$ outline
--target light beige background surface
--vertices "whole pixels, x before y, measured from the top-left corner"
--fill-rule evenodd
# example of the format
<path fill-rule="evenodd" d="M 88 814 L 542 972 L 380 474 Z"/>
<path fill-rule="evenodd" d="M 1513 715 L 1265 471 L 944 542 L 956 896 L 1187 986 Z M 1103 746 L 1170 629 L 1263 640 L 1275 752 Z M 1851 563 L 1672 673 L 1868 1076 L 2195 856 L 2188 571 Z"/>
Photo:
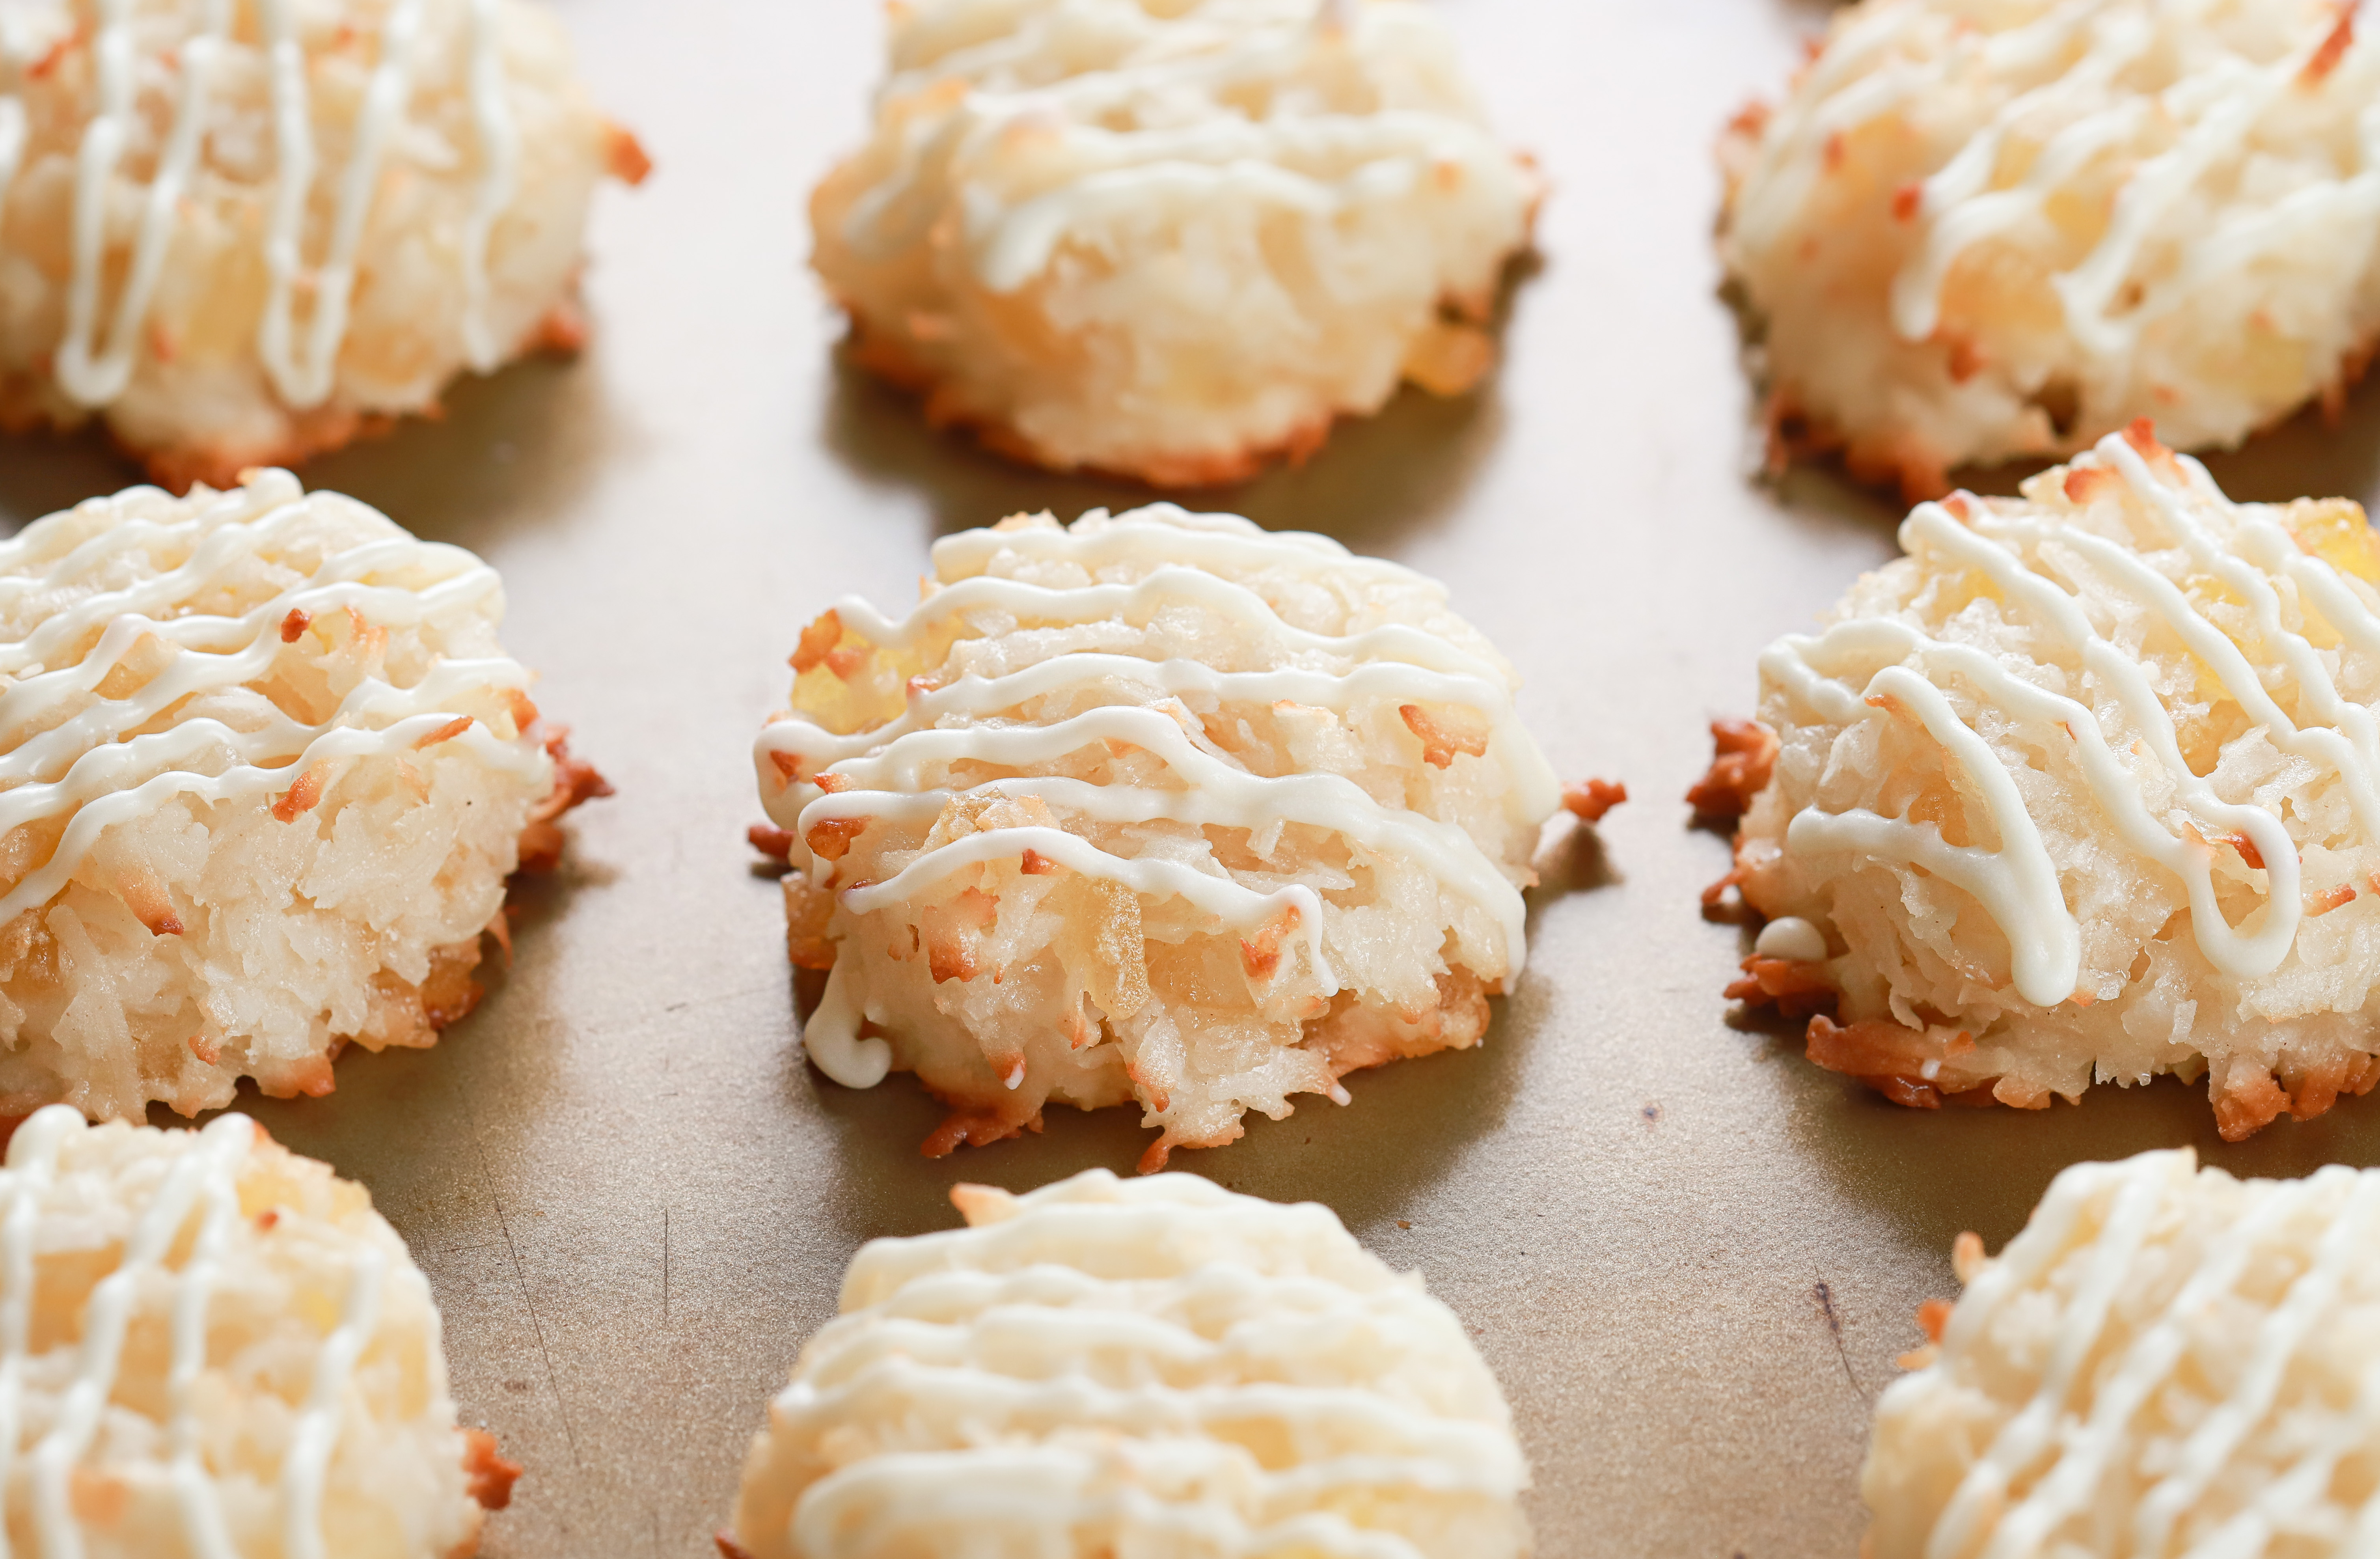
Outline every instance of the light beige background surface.
<path fill-rule="evenodd" d="M 1273 526 L 1315 529 L 1441 576 L 1528 677 L 1521 705 L 1564 775 L 1621 777 L 1634 796 L 1534 895 L 1532 965 L 1484 1048 L 1351 1078 L 1352 1107 L 1320 1102 L 1177 1164 L 1269 1198 L 1322 1200 L 1393 1263 L 1416 1266 L 1467 1321 L 1511 1395 L 1537 1477 L 1531 1506 L 1545 1556 L 1852 1554 L 1866 1415 L 1926 1296 L 1951 1293 L 1948 1243 L 1971 1226 L 1998 1247 L 2062 1163 L 2189 1140 L 2235 1169 L 2277 1173 L 2380 1158 L 2380 1096 L 2224 1150 L 2196 1093 L 2169 1084 L 2049 1112 L 1902 1113 L 1727 1018 L 1739 932 L 1698 919 L 1694 890 L 1726 868 L 1723 842 L 1688 828 L 1679 797 L 1706 759 L 1706 718 L 1749 710 L 1757 649 L 1826 607 L 1852 573 L 1889 555 L 1892 512 L 1822 476 L 1762 487 L 1732 318 L 1716 296 L 1709 143 L 1746 95 L 1776 91 L 1826 7 L 1779 0 L 1441 0 L 1505 128 L 1550 172 L 1540 264 L 1515 286 L 1501 375 L 1463 403 L 1406 396 L 1296 470 L 1211 497 Z M 474 546 L 504 571 L 510 645 L 620 793 L 580 812 L 567 868 L 536 900 L 511 979 L 431 1053 L 349 1056 L 328 1100 L 254 1105 L 275 1136 L 364 1181 L 415 1249 L 444 1305 L 456 1397 L 529 1469 L 486 1549 L 509 1559 L 708 1554 L 747 1439 L 861 1240 L 950 1224 L 945 1188 L 964 1177 L 1022 1188 L 1094 1163 L 1128 1171 L 1145 1139 L 1127 1114 L 1052 1115 L 1048 1135 L 928 1163 L 914 1151 L 939 1112 L 905 1078 L 862 1094 L 830 1085 L 800 1058 L 775 885 L 750 870 L 748 737 L 783 697 L 798 627 L 845 591 L 906 602 L 932 536 L 1022 508 L 1135 502 L 1132 490 L 1035 476 L 923 430 L 907 402 L 836 366 L 839 329 L 806 274 L 806 189 L 861 128 L 880 22 L 862 0 L 560 0 L 601 99 L 645 138 L 658 168 L 643 189 L 605 194 L 592 238 L 590 351 L 459 388 L 448 419 L 314 465 L 306 479 L 362 495 L 422 534 Z M 2240 495 L 2373 494 L 2380 412 L 2366 394 L 2336 435 L 2301 420 L 2216 470 Z M 132 479 L 98 441 L 0 443 L 0 521 L 10 526 Z"/>

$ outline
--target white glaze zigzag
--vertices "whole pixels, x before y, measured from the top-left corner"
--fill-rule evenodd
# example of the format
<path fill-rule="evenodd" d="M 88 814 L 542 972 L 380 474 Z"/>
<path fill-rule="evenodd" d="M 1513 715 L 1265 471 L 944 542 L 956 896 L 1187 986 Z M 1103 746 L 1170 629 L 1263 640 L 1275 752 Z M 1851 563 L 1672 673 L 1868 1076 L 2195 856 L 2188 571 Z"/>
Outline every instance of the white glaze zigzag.
<path fill-rule="evenodd" d="M 1343 673 L 1293 667 L 1226 674 L 1191 661 L 1070 652 L 998 677 L 963 676 L 939 688 L 911 691 L 903 714 L 888 724 L 840 737 L 797 715 L 765 726 L 753 749 L 761 796 L 772 820 L 795 836 L 795 863 L 817 869 L 799 842 L 820 822 L 863 818 L 929 823 L 954 793 L 919 787 L 924 769 L 967 759 L 1014 765 L 1047 761 L 1103 739 L 1127 743 L 1159 758 L 1185 783 L 1163 789 L 1048 777 L 1001 778 L 969 787 L 967 795 L 1038 797 L 1081 816 L 1109 822 L 1164 821 L 1251 830 L 1293 822 L 1338 833 L 1361 847 L 1413 858 L 1500 923 L 1512 976 L 1525 961 L 1524 905 L 1512 878 L 1460 827 L 1378 801 L 1339 774 L 1257 775 L 1201 748 L 1177 713 L 1159 706 L 1107 705 L 1049 725 L 986 725 L 987 718 L 1032 699 L 1111 679 L 1263 702 L 1288 700 L 1342 712 L 1360 699 L 1463 704 L 1488 717 L 1491 745 L 1518 778 L 1507 808 L 1533 822 L 1554 810 L 1560 789 L 1539 749 L 1516 720 L 1504 671 L 1433 632 L 1402 623 L 1334 637 L 1291 627 L 1258 593 L 1198 566 L 1289 569 L 1305 575 L 1437 586 L 1392 563 L 1356 557 L 1328 538 L 1221 526 L 1166 505 L 1122 517 L 1082 537 L 1062 530 L 966 532 L 937 542 L 932 556 L 943 587 L 897 622 L 848 597 L 834 608 L 846 630 L 883 649 L 905 648 L 987 607 L 1039 627 L 1151 618 L 1169 603 L 1189 603 L 1315 659 L 1356 663 Z M 1303 883 L 1259 891 L 1221 873 L 1159 859 L 1123 859 L 1062 828 L 1009 827 L 976 833 L 928 851 L 887 882 L 844 889 L 843 903 L 856 915 L 891 905 L 964 868 L 1031 851 L 1152 897 L 1182 897 L 1233 927 L 1251 929 L 1294 907 L 1300 939 L 1329 992 L 1339 989 L 1324 954 L 1322 902 Z M 856 1037 L 859 1016 L 832 980 L 808 1030 L 811 1052 L 838 1081 L 869 1087 L 889 1065 L 889 1045 Z M 979 572 L 1002 550 L 1092 570 L 1128 559 L 1149 566 L 1135 582 L 1055 589 Z M 797 757 L 803 778 L 780 787 L 774 754 Z M 828 769 L 848 785 L 826 795 L 813 778 Z M 972 723 L 945 730 L 936 723 L 953 716 Z"/>
<path fill-rule="evenodd" d="M 380 50 L 352 135 L 353 152 L 335 175 L 329 240 L 318 265 L 307 266 L 301 238 L 321 164 L 293 0 L 257 0 L 271 82 L 276 165 L 263 249 L 270 286 L 256 349 L 277 395 L 293 410 L 321 406 L 334 389 L 337 355 L 346 335 L 362 233 L 391 144 L 404 118 L 426 0 L 395 0 L 380 37 Z M 232 0 L 207 0 L 198 28 L 179 47 L 181 91 L 145 199 L 127 274 L 109 311 L 103 302 L 108 248 L 107 216 L 137 114 L 134 0 L 95 0 L 99 24 L 91 44 L 97 68 L 97 109 L 77 151 L 67 323 L 55 359 L 57 384 L 78 404 L 97 408 L 120 397 L 133 376 L 144 323 L 201 151 L 212 98 L 214 68 L 230 35 Z M 503 355 L 486 323 L 488 240 L 494 223 L 518 192 L 519 141 L 503 71 L 494 0 L 468 0 L 467 80 L 482 170 L 461 247 L 465 357 L 476 371 L 492 370 Z M 0 98 L 0 204 L 4 206 L 25 136 L 23 105 Z M 296 314 L 301 291 L 315 300 L 302 326 Z"/>
<path fill-rule="evenodd" d="M 439 658 L 408 688 L 367 676 L 321 722 L 307 724 L 280 711 L 248 733 L 212 719 L 184 719 L 163 730 L 131 735 L 193 693 L 238 686 L 264 675 L 282 648 L 280 627 L 294 609 L 316 617 L 351 608 L 370 624 L 410 625 L 480 609 L 502 591 L 496 572 L 464 549 L 395 534 L 328 555 L 307 579 L 236 616 L 164 614 L 205 592 L 227 572 L 269 552 L 284 531 L 305 521 L 307 505 L 336 495 L 307 495 L 288 472 L 270 471 L 167 524 L 140 518 L 113 525 L 45 566 L 35 566 L 55 516 L 0 544 L 0 603 L 43 592 L 99 566 L 111 553 L 179 542 L 190 549 L 180 566 L 119 589 L 87 594 L 47 615 L 23 638 L 0 641 L 0 833 L 43 819 L 70 818 L 50 859 L 0 896 L 0 923 L 44 902 L 66 884 L 106 826 L 145 814 L 176 795 L 261 800 L 322 761 L 401 754 L 452 723 L 458 696 L 491 689 L 528 690 L 529 673 L 509 657 Z M 549 768 L 542 748 L 524 735 L 505 740 L 477 720 L 452 740 L 488 768 L 538 782 Z M 170 664 L 133 692 L 115 699 L 95 691 L 123 658 L 152 635 L 175 648 Z M 90 707 L 45 730 L 59 703 L 88 699 Z M 426 574 L 429 582 L 404 586 L 376 580 Z M 79 644 L 96 633 L 95 646 L 76 657 Z"/>

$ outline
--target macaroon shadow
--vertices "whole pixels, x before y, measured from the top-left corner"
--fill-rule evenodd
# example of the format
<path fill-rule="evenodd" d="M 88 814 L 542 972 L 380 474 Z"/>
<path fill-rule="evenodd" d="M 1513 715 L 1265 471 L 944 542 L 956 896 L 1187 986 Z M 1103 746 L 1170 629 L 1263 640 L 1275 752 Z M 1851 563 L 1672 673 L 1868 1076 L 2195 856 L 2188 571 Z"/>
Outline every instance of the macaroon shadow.
<path fill-rule="evenodd" d="M 2306 406 L 2278 423 L 2254 432 L 2238 449 L 2192 451 L 2228 498 L 2243 502 L 2285 503 L 2300 497 L 2366 496 L 2380 481 L 2380 391 L 2366 384 L 2350 392 L 2334 413 L 2316 404 Z M 1986 496 L 2015 496 L 2024 481 L 2061 461 L 2034 458 L 1952 471 L 1953 485 Z"/>
<path fill-rule="evenodd" d="M 1239 513 L 1271 530 L 1321 530 L 1365 553 L 1390 550 L 1400 539 L 1438 527 L 1453 511 L 1475 469 L 1500 435 L 1505 418 L 1493 382 L 1462 397 L 1441 398 L 1405 385 L 1376 417 L 1340 419 L 1326 445 L 1300 467 L 1283 464 L 1239 485 L 1165 490 L 1114 476 L 1050 471 L 1019 464 L 976 445 L 971 432 L 928 427 L 915 399 L 852 364 L 838 347 L 822 436 L 828 446 L 869 481 L 913 483 L 924 492 L 937 536 L 984 526 L 1010 514 L 1048 510 L 1066 522 L 1097 506 L 1117 512 L 1166 501 L 1194 511 Z"/>
<path fill-rule="evenodd" d="M 490 1066 L 504 1069 L 508 1090 L 527 1086 L 542 1097 L 564 1065 L 549 1037 L 540 1032 L 541 1016 L 555 1009 L 548 983 L 562 978 L 558 928 L 577 894 L 608 885 L 615 875 L 612 869 L 572 849 L 552 872 L 522 875 L 505 901 L 513 915 L 511 956 L 491 941 L 482 942 L 482 961 L 474 974 L 483 992 L 472 1011 L 440 1032 L 433 1043 L 421 1047 L 390 1046 L 376 1053 L 350 1042 L 333 1062 L 333 1090 L 319 1097 L 269 1098 L 261 1093 L 253 1078 L 242 1077 L 233 1103 L 186 1118 L 164 1103 L 152 1103 L 147 1115 L 152 1126 L 196 1127 L 228 1110 L 249 1114 L 291 1151 L 332 1163 L 343 1175 L 372 1185 L 389 1170 L 370 1161 L 353 1162 L 355 1153 L 409 1152 L 414 1139 L 385 1127 L 390 1119 L 429 1119 L 449 1113 L 454 1090 L 468 1090 L 485 1079 Z M 493 1054 L 474 1054 L 480 1046 L 496 1047 Z"/>
<path fill-rule="evenodd" d="M 1838 464 L 1797 462 L 1781 473 L 1755 478 L 1771 499 L 1770 508 L 1787 517 L 1814 541 L 1832 542 L 1881 535 L 1888 542 L 1909 510 L 1891 491 L 1856 483 Z"/>
<path fill-rule="evenodd" d="M 464 546 L 484 555 L 507 535 L 552 528 L 573 514 L 598 469 L 641 443 L 605 389 L 600 330 L 594 341 L 578 355 L 533 354 L 486 376 L 467 374 L 446 388 L 435 416 L 402 418 L 386 435 L 362 440 L 295 468 L 306 488 L 334 490 L 370 504 L 418 536 Z"/>
<path fill-rule="evenodd" d="M 147 480 L 137 463 L 124 457 L 94 425 L 67 435 L 42 432 L 0 436 L 0 534 L 12 534 L 36 519 L 70 507 L 90 497 L 112 493 Z"/>
<path fill-rule="evenodd" d="M 2311 403 L 2279 422 L 2257 431 L 2236 449 L 2193 451 L 2226 494 L 2237 502 L 2285 503 L 2300 497 L 2365 496 L 2380 482 L 2380 389 L 2365 383 L 2352 389 L 2334 410 Z M 1757 471 L 1752 480 L 1769 492 L 1776 508 L 1830 530 L 1864 526 L 1896 529 L 1910 508 L 1890 487 L 1854 481 L 1835 456 L 1795 460 L 1780 472 Z M 1952 487 L 1985 496 L 2015 497 L 2025 481 L 2064 460 L 2036 457 L 1959 468 L 1949 473 Z M 1745 371 L 1754 389 L 1745 432 L 1756 445 L 1761 433 L 1758 412 L 1760 378 L 1749 364 Z M 1730 299 L 1741 332 L 1748 329 L 1741 305 Z"/>
<path fill-rule="evenodd" d="M 1773 1058 L 1793 1073 L 1787 1128 L 1799 1150 L 1826 1171 L 1847 1195 L 1884 1214 L 1912 1247 L 1939 1260 L 1962 1230 L 1979 1232 L 1994 1252 L 2021 1229 L 2056 1173 L 2078 1162 L 2116 1160 L 2155 1149 L 2193 1147 L 2201 1163 L 2242 1177 L 2295 1178 L 2330 1163 L 2380 1165 L 2380 1095 L 2341 1100 L 2329 1113 L 2309 1123 L 2280 1119 L 2243 1142 L 2227 1143 L 2218 1135 L 2204 1085 L 2161 1076 L 2145 1085 L 2094 1084 L 2075 1105 L 2059 1101 L 2041 1112 L 2006 1108 L 1914 1110 L 1893 1104 L 1858 1082 L 1817 1067 L 1801 1057 L 1799 1044 L 1779 1041 Z"/>
<path fill-rule="evenodd" d="M 572 510 L 601 459 L 629 443 L 604 391 L 597 354 L 601 342 L 577 358 L 534 355 L 484 377 L 468 374 L 449 386 L 433 415 L 399 418 L 392 428 L 294 467 L 307 490 L 334 490 L 366 502 L 424 539 L 451 542 L 483 552 L 504 532 L 553 524 Z M 0 436 L 0 533 L 12 533 L 36 518 L 149 481 L 139 461 L 116 449 L 95 420 L 73 433 Z"/>
<path fill-rule="evenodd" d="M 1495 997 L 1488 1031 L 1479 1044 L 1350 1073 L 1342 1080 L 1353 1102 L 1341 1107 L 1321 1094 L 1295 1094 L 1293 1114 L 1276 1122 L 1252 1111 L 1243 1118 L 1244 1138 L 1215 1149 L 1176 1149 L 1168 1166 L 1269 1200 L 1322 1200 L 1353 1224 L 1446 1177 L 1475 1139 L 1495 1132 L 1519 1094 L 1525 1050 L 1538 1025 L 1522 1004 Z M 1045 1110 L 1043 1130 L 927 1160 L 917 1147 L 947 1113 L 913 1076 L 895 1072 L 871 1090 L 844 1088 L 808 1064 L 799 1035 L 815 995 L 808 980 L 800 980 L 783 1062 L 783 1087 L 808 1095 L 836 1137 L 837 1157 L 864 1170 L 844 1180 L 838 1200 L 820 1209 L 852 1241 L 954 1226 L 949 1189 L 963 1181 L 995 1185 L 1021 1192 L 1099 1166 L 1128 1179 L 1155 1135 L 1133 1102 L 1087 1112 L 1062 1103 Z"/>
<path fill-rule="evenodd" d="M 1528 282 L 1546 267 L 1533 252 L 1507 266 L 1489 330 L 1499 347 L 1500 366 L 1467 395 L 1440 398 L 1404 383 L 1377 415 L 1337 418 L 1327 442 L 1302 464 L 1276 463 L 1245 482 L 1189 489 L 1159 489 L 1131 479 L 1089 472 L 1056 472 L 1014 461 L 982 447 L 970 429 L 929 427 L 918 398 L 854 364 L 844 343 L 832 350 L 832 389 L 824 398 L 821 441 L 855 472 L 875 485 L 912 485 L 923 491 L 937 535 L 985 526 L 1010 514 L 1045 510 L 1068 522 L 1094 506 L 1118 511 L 1165 501 L 1196 511 L 1238 512 L 1269 530 L 1310 530 L 1331 535 L 1358 552 L 1386 554 L 1412 536 L 1441 528 L 1463 500 L 1476 471 L 1502 438 L 1507 420 L 1500 396 L 1502 344 Z"/>
<path fill-rule="evenodd" d="M 1538 884 L 1524 894 L 1527 934 L 1534 944 L 1544 907 L 1555 898 L 1620 885 L 1627 879 L 1611 862 L 1607 843 L 1596 825 L 1572 817 L 1565 811 L 1558 813 L 1530 863 L 1539 875 Z"/>

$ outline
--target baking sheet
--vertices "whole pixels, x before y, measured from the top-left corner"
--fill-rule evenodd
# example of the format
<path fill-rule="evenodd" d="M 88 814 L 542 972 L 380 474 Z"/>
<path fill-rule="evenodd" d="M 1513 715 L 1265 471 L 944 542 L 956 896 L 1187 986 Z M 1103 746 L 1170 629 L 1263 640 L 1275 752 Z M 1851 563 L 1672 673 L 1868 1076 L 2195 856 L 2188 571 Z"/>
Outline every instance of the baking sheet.
<path fill-rule="evenodd" d="M 1851 1555 L 1863 1524 L 1855 1486 L 1868 1413 L 1928 1296 L 1954 1293 L 1946 1252 L 1964 1227 L 2002 1242 L 2065 1163 L 2183 1141 L 2243 1174 L 2380 1161 L 2380 1097 L 2226 1148 L 2199 1093 L 2168 1082 L 2040 1114 L 1901 1111 L 1798 1059 L 1796 1044 L 1730 1025 L 1723 999 L 1742 933 L 1699 919 L 1694 891 L 1726 869 L 1724 842 L 1689 828 L 1680 796 L 1707 759 L 1706 718 L 1750 712 L 1755 653 L 1890 553 L 1895 510 L 1822 474 L 1762 487 L 1734 324 L 1709 253 L 1713 136 L 1746 95 L 1776 91 L 1828 7 L 1789 0 L 1440 0 L 1504 128 L 1551 174 L 1538 265 L 1513 290 L 1500 375 L 1466 402 L 1406 396 L 1305 466 L 1210 498 L 1272 526 L 1318 530 L 1440 576 L 1528 677 L 1520 705 L 1564 776 L 1621 777 L 1633 795 L 1592 839 L 1557 845 L 1532 909 L 1532 964 L 1484 1047 L 1351 1077 L 1349 1108 L 1320 1101 L 1178 1164 L 1264 1197 L 1324 1200 L 1391 1262 L 1418 1268 L 1467 1321 L 1509 1393 L 1536 1472 L 1530 1507 L 1543 1555 Z M 643 189 L 605 193 L 592 236 L 590 350 L 459 387 L 447 415 L 305 471 L 498 565 L 511 598 L 506 639 L 620 793 L 578 813 L 565 871 L 535 896 L 510 977 L 432 1052 L 346 1058 L 329 1099 L 246 1103 L 279 1139 L 362 1180 L 413 1247 L 443 1304 L 455 1396 L 528 1470 L 484 1547 L 503 1559 L 709 1554 L 750 1434 L 861 1240 L 949 1225 L 946 1188 L 962 1177 L 1024 1188 L 1096 1163 L 1128 1171 L 1147 1139 L 1129 1112 L 1052 1113 L 1047 1135 L 927 1162 L 915 1150 L 940 1113 L 909 1079 L 848 1092 L 803 1064 L 774 883 L 751 871 L 749 736 L 783 697 L 798 628 L 844 591 L 905 603 L 933 536 L 1026 508 L 1130 505 L 1145 493 L 1027 473 L 923 428 L 907 401 L 836 364 L 839 327 L 805 274 L 807 188 L 859 133 L 880 26 L 862 0 L 560 0 L 601 101 L 641 134 L 658 166 Z M 2215 468 L 2237 496 L 2374 495 L 2380 402 L 2362 395 L 2336 432 L 2303 419 Z M 9 527 L 133 479 L 98 441 L 0 441 L 0 522 Z"/>

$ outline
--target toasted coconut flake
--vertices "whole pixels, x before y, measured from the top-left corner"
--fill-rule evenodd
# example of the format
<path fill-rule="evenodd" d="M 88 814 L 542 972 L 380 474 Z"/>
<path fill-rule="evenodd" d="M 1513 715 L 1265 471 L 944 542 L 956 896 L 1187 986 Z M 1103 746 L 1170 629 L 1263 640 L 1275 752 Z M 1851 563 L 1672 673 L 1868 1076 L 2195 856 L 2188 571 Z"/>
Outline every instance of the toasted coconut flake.
<path fill-rule="evenodd" d="M 488 1511 L 504 1510 L 510 1504 L 512 1489 L 523 1471 L 521 1466 L 500 1455 L 495 1436 L 483 1430 L 465 1431 L 465 1466 L 468 1493 L 472 1500 Z"/>
<path fill-rule="evenodd" d="M 1594 778 L 1563 787 L 1562 805 L 1574 815 L 1590 823 L 1598 822 L 1612 807 L 1624 803 L 1629 798 L 1624 784 Z"/>
<path fill-rule="evenodd" d="M 1748 809 L 1754 797 L 1768 784 L 1779 746 L 1776 734 L 1755 720 L 1719 720 L 1710 722 L 1715 755 L 1706 774 L 1686 792 L 1686 799 L 1698 817 L 1722 821 L 1740 817 Z"/>
<path fill-rule="evenodd" d="M 1401 706 L 1399 713 L 1404 724 L 1422 743 L 1424 761 L 1441 769 L 1449 767 L 1456 755 L 1484 757 L 1491 733 L 1471 712 L 1431 712 L 1413 703 Z"/>

